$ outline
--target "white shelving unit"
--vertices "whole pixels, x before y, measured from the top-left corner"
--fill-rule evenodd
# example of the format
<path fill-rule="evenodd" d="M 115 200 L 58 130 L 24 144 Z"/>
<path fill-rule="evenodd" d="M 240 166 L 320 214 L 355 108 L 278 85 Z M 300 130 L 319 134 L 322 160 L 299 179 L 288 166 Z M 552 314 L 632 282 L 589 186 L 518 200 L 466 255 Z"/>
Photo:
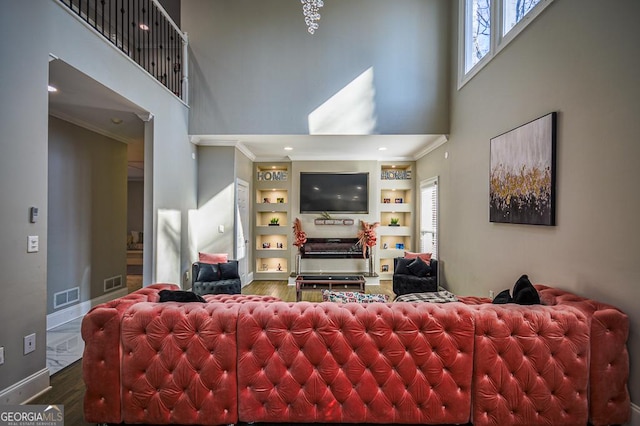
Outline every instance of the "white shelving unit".
<path fill-rule="evenodd" d="M 255 163 L 254 178 L 254 234 L 255 238 L 253 250 L 255 262 L 254 279 L 259 280 L 286 280 L 290 272 L 289 263 L 291 256 L 291 239 L 290 206 L 289 199 L 291 188 L 290 163 Z M 272 225 L 272 219 L 277 219 L 277 226 Z"/>
<path fill-rule="evenodd" d="M 415 183 L 412 173 L 413 163 L 399 163 L 389 164 L 383 163 L 380 167 L 379 186 L 380 190 L 379 201 L 380 225 L 378 229 L 378 245 L 377 249 L 379 260 L 379 271 L 380 279 L 388 280 L 392 278 L 393 272 L 393 261 L 395 257 L 402 257 L 405 250 L 413 251 L 413 239 L 415 215 L 414 189 Z"/>

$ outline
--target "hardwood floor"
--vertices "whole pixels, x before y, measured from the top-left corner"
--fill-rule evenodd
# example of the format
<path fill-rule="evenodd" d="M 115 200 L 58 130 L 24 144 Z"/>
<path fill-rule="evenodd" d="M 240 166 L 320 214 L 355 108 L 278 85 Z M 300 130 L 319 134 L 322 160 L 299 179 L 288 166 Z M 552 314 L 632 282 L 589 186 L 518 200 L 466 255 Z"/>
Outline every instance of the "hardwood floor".
<path fill-rule="evenodd" d="M 285 301 L 294 302 L 296 298 L 295 286 L 289 285 L 284 281 L 255 281 L 241 289 L 243 294 L 252 294 L 269 295 L 280 298 Z M 389 296 L 389 300 L 393 300 L 394 295 L 392 288 L 392 282 L 383 280 L 379 286 L 372 285 L 366 286 L 366 293 L 385 294 Z M 322 296 L 320 291 L 306 291 L 302 293 L 302 301 L 318 302 L 322 302 Z"/>
<path fill-rule="evenodd" d="M 51 390 L 29 402 L 29 404 L 35 404 L 46 405 L 51 404 L 64 405 L 65 425 L 74 425 L 82 426 L 91 424 L 84 421 L 83 410 L 83 400 L 85 388 L 82 378 L 81 359 L 52 375 L 50 380 Z"/>
<path fill-rule="evenodd" d="M 53 404 L 64 405 L 65 417 L 65 425 L 72 426 L 82 426 L 91 424 L 84 421 L 83 412 L 84 384 L 82 378 L 81 359 L 51 376 L 51 390 L 31 401 L 30 404 Z M 289 286 L 286 281 L 255 281 L 241 289 L 243 294 L 250 294 L 271 295 L 290 302 L 295 301 L 295 286 Z M 365 292 L 370 293 L 388 294 L 393 297 L 391 281 L 382 281 L 380 286 L 368 286 Z M 302 300 L 314 302 L 321 301 L 321 292 L 304 292 Z M 141 281 L 128 279 L 128 287 L 132 290 L 139 288 Z M 282 426 L 287 424 L 279 423 L 278 425 Z"/>

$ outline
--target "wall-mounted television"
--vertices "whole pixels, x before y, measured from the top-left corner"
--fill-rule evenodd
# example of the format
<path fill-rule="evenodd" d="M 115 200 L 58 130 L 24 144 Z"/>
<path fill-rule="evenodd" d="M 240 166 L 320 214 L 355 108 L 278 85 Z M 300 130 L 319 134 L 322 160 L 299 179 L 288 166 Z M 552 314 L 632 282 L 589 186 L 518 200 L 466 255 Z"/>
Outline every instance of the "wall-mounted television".
<path fill-rule="evenodd" d="M 324 212 L 335 213 L 347 213 L 368 214 L 368 203 L 369 173 L 361 172 L 347 173 L 323 172 L 300 172 L 300 213 L 320 213 Z"/>

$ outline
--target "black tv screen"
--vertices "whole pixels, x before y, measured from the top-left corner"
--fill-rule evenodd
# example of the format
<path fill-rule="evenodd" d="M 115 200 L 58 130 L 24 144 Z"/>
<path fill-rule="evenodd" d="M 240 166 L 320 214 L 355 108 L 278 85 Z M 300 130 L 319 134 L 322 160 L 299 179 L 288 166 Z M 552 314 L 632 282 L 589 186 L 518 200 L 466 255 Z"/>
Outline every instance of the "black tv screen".
<path fill-rule="evenodd" d="M 323 212 L 344 213 L 353 213 L 368 214 L 368 173 L 322 173 L 300 172 L 300 213 L 319 213 Z"/>

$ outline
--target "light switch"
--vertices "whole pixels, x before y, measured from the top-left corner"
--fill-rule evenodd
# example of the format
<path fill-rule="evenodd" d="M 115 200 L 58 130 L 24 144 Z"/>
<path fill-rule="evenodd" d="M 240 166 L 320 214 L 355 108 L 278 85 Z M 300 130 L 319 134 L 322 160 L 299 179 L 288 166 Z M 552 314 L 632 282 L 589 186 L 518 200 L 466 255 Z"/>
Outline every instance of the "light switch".
<path fill-rule="evenodd" d="M 220 233 L 224 233 L 224 225 L 219 225 L 218 228 L 218 232 Z"/>
<path fill-rule="evenodd" d="M 28 236 L 28 241 L 27 252 L 30 253 L 34 253 L 39 251 L 39 237 L 37 236 Z"/>

